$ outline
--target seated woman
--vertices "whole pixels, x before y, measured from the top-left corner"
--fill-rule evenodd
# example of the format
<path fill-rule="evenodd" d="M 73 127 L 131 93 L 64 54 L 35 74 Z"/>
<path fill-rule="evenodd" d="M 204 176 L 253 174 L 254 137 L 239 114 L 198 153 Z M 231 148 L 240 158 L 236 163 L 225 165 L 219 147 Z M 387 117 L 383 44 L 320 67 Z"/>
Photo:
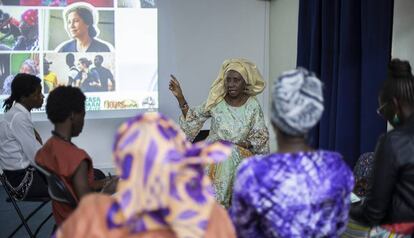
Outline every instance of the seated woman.
<path fill-rule="evenodd" d="M 354 223 L 360 226 L 358 237 L 411 237 L 411 234 L 414 230 L 414 77 L 412 74 L 411 67 L 408 62 L 395 59 L 390 62 L 388 76 L 379 95 L 380 106 L 378 111 L 381 116 L 393 125 L 394 129 L 387 133 L 379 139 L 375 153 L 373 172 L 372 178 L 365 201 L 362 205 L 352 207 L 350 214 L 353 220 L 347 231 L 347 237 L 352 237 L 356 233 Z M 362 229 L 362 225 L 366 225 L 366 229 Z"/>
<path fill-rule="evenodd" d="M 351 171 L 343 160 L 341 155 L 335 152 L 313 149 L 306 143 L 306 135 L 319 121 L 324 109 L 323 103 L 322 84 L 313 74 L 301 68 L 286 72 L 279 77 L 273 85 L 271 115 L 271 121 L 277 136 L 278 152 L 265 156 L 256 156 L 246 160 L 242 163 L 237 173 L 233 196 L 233 204 L 230 211 L 239 238 L 286 237 L 337 237 L 344 231 L 347 222 L 350 202 L 350 196 L 354 183 Z"/>
<path fill-rule="evenodd" d="M 84 124 L 85 108 L 85 102 L 86 98 L 79 88 L 68 86 L 60 86 L 53 90 L 49 95 L 47 100 L 46 111 L 48 118 L 54 125 L 53 135 L 36 154 L 36 161 L 39 165 L 60 177 L 74 197 L 78 201 L 87 194 L 96 191 L 103 191 L 112 194 L 115 190 L 116 178 L 110 179 L 94 180 L 93 164 L 89 155 L 83 150 L 79 148 L 71 142 L 72 137 L 78 136 L 81 132 Z M 53 214 L 58 225 L 62 223 L 70 214 L 75 209 L 64 203 L 53 200 Z"/>
<path fill-rule="evenodd" d="M 13 79 L 11 85 L 11 96 L 5 100 L 3 107 L 5 107 L 5 113 L 3 118 L 0 122 L 0 168 L 3 170 L 9 184 L 8 185 L 16 199 L 34 198 L 41 197 L 48 197 L 47 185 L 45 180 L 41 174 L 33 167 L 36 153 L 42 144 L 42 140 L 37 132 L 31 119 L 31 110 L 42 107 L 44 97 L 42 93 L 41 79 L 33 75 L 19 73 Z"/>
<path fill-rule="evenodd" d="M 235 238 L 235 232 L 227 213 L 222 207 L 217 204 L 212 193 L 212 184 L 202 166 L 224 160 L 230 155 L 231 149 L 228 143 L 218 142 L 211 144 L 198 143 L 193 145 L 188 142 L 184 134 L 175 123 L 158 113 L 147 113 L 136 117 L 121 125 L 115 137 L 114 150 L 114 159 L 120 178 L 117 189 L 117 193 L 113 196 L 96 194 L 88 196 L 82 200 L 78 208 L 56 233 L 58 238 L 96 238 L 100 237 L 117 238 L 131 237 L 138 238 L 153 238 L 157 237 L 170 238 L 203 238 Z"/>
<path fill-rule="evenodd" d="M 235 58 L 226 60 L 223 63 L 216 79 L 211 86 L 208 98 L 204 103 L 196 107 L 190 108 L 185 98 L 178 81 L 173 75 L 169 87 L 171 91 L 176 98 L 180 106 L 182 113 L 180 117 L 180 122 L 181 128 L 192 141 L 200 131 L 207 120 L 211 118 L 211 124 L 209 134 L 206 140 L 212 142 L 223 140 L 234 144 L 231 159 L 225 161 L 208 167 L 208 173 L 214 184 L 216 198 L 224 207 L 229 208 L 231 204 L 231 199 L 235 175 L 236 170 L 242 160 L 253 155 L 269 153 L 269 133 L 265 123 L 262 110 L 256 95 L 260 94 L 265 88 L 265 82 L 257 66 L 248 60 Z"/>

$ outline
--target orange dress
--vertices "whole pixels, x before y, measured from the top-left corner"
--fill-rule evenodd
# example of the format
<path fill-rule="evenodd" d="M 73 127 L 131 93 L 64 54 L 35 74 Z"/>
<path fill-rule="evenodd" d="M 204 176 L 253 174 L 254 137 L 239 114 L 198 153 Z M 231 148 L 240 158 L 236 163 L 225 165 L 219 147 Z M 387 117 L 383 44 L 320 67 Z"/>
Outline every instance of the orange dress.
<path fill-rule="evenodd" d="M 84 159 L 89 163 L 88 173 L 88 181 L 91 186 L 93 179 L 93 170 L 92 161 L 89 156 L 84 150 L 80 149 L 71 143 L 53 135 L 37 153 L 35 159 L 37 164 L 60 177 L 68 189 L 72 194 L 76 201 L 79 201 L 74 189 L 71 179 L 80 164 Z M 67 204 L 62 202 L 52 201 L 53 214 L 58 226 L 75 210 Z"/>

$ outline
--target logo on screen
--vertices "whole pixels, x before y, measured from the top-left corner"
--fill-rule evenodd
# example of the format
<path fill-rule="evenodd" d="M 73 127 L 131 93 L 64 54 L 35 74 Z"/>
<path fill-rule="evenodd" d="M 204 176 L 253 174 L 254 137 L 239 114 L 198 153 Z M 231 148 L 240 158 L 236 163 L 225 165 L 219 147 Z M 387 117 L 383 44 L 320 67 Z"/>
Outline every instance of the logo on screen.
<path fill-rule="evenodd" d="M 125 100 L 119 101 L 115 101 L 105 100 L 104 103 L 104 108 L 107 109 L 134 109 L 139 108 L 138 104 L 135 100 L 127 99 Z"/>
<path fill-rule="evenodd" d="M 100 110 L 101 104 L 101 99 L 98 97 L 87 97 L 87 98 L 85 103 L 86 111 L 95 111 Z"/>
<path fill-rule="evenodd" d="M 151 108 L 155 106 L 156 105 L 155 100 L 153 97 L 149 96 L 150 97 L 147 97 L 143 100 L 142 105 L 142 107 L 147 107 Z"/>

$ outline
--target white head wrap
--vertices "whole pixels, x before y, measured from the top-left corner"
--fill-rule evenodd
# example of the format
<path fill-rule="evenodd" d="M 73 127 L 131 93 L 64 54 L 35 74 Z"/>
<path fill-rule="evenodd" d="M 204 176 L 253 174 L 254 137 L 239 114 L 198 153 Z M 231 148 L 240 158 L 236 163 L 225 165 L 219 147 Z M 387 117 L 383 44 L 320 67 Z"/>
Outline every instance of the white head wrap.
<path fill-rule="evenodd" d="M 24 65 L 25 65 L 29 67 L 30 69 L 30 74 L 37 76 L 39 73 L 39 71 L 37 67 L 36 62 L 32 59 L 27 59 L 21 64 Z"/>
<path fill-rule="evenodd" d="M 312 73 L 303 68 L 299 68 L 294 70 L 285 72 L 277 79 L 275 80 L 272 91 L 272 97 L 271 120 L 279 129 L 288 134 L 294 136 L 307 134 L 306 133 L 318 123 L 322 115 L 324 108 L 323 101 L 322 84 L 320 80 Z"/>

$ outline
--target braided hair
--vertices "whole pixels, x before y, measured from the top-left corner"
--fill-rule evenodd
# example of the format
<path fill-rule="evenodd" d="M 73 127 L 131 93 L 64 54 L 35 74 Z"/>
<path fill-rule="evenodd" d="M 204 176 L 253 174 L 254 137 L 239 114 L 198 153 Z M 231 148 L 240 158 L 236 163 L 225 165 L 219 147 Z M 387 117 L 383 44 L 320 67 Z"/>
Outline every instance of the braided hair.
<path fill-rule="evenodd" d="M 11 85 L 11 94 L 4 102 L 3 106 L 5 109 L 5 111 L 7 111 L 12 107 L 14 102 L 20 102 L 21 98 L 23 97 L 27 97 L 34 93 L 39 86 L 41 86 L 41 79 L 36 76 L 30 74 L 20 73 L 14 77 L 14 78 Z"/>
<path fill-rule="evenodd" d="M 394 59 L 389 63 L 388 70 L 388 76 L 380 92 L 380 98 L 382 102 L 391 102 L 395 98 L 400 101 L 413 105 L 414 101 L 414 78 L 411 67 L 408 61 L 404 61 L 399 59 Z"/>

